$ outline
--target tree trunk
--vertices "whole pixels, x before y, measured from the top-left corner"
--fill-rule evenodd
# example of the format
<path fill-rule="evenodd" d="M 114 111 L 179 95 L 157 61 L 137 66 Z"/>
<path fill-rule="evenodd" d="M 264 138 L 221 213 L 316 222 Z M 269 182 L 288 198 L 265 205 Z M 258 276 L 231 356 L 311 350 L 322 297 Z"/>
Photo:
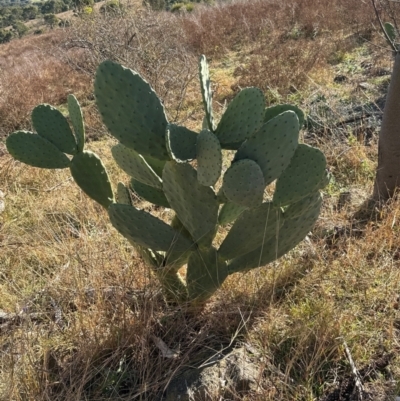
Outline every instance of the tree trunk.
<path fill-rule="evenodd" d="M 398 186 L 400 186 L 400 55 L 398 52 L 396 56 L 385 105 L 381 129 L 379 136 L 378 155 L 378 166 L 374 185 L 373 200 L 380 202 L 384 202 L 393 196 Z"/>

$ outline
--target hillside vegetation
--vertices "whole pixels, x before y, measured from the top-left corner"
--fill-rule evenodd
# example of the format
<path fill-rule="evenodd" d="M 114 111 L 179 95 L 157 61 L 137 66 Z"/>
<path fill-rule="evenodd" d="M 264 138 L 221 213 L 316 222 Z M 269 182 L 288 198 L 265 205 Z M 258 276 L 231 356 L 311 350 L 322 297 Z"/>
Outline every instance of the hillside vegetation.
<path fill-rule="evenodd" d="M 377 159 L 377 139 L 393 57 L 379 30 L 372 7 L 357 0 L 249 0 L 195 5 L 192 12 L 153 11 L 140 5 L 108 13 L 96 12 L 74 19 L 69 27 L 38 35 L 28 36 L 0 45 L 0 188 L 5 207 L 0 216 L 0 399 L 17 400 L 160 400 L 175 376 L 237 346 L 250 351 L 257 370 L 257 386 L 240 393 L 210 394 L 210 400 L 332 401 L 357 399 L 352 362 L 361 373 L 365 392 L 373 400 L 393 400 L 400 392 L 400 314 L 399 310 L 400 264 L 399 200 L 394 200 L 382 210 L 367 211 L 361 207 L 372 191 Z M 111 158 L 110 145 L 116 142 L 106 131 L 94 106 L 93 75 L 98 63 L 109 58 L 137 71 L 150 83 L 164 103 L 169 119 L 196 130 L 201 128 L 203 114 L 197 76 L 198 55 L 205 54 L 210 62 L 215 107 L 219 115 L 241 87 L 256 86 L 262 89 L 269 104 L 288 102 L 300 106 L 308 116 L 301 139 L 325 152 L 333 179 L 324 192 L 323 211 L 313 231 L 298 247 L 271 265 L 229 278 L 203 311 L 192 314 L 164 302 L 158 283 L 126 240 L 112 227 L 105 212 L 79 190 L 65 170 L 48 171 L 31 168 L 9 157 L 4 145 L 5 137 L 14 130 L 31 129 L 30 113 L 38 103 L 50 103 L 65 113 L 67 95 L 74 92 L 83 107 L 90 148 L 102 157 L 114 183 L 128 180 Z M 148 210 L 152 205 L 136 197 L 136 204 Z M 168 357 L 160 344 L 167 346 L 173 357 Z M 156 209 L 160 218 L 169 218 Z"/>

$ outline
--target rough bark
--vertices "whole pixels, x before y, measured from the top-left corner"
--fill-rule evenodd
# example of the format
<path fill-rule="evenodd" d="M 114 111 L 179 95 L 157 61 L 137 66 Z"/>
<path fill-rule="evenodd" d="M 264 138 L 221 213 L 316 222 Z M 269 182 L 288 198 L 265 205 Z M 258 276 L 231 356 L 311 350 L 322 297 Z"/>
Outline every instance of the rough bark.
<path fill-rule="evenodd" d="M 400 54 L 397 52 L 384 110 L 381 131 L 379 135 L 378 156 L 378 165 L 374 187 L 373 198 L 375 201 L 384 202 L 393 196 L 398 186 L 400 186 Z"/>

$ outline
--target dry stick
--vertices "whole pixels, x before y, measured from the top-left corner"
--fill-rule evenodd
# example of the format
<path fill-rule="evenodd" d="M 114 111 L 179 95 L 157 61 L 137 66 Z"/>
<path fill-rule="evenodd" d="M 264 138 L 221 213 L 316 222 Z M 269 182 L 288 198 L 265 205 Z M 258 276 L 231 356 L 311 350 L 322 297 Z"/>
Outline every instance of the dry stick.
<path fill-rule="evenodd" d="M 364 388 L 363 387 L 361 376 L 359 372 L 356 367 L 347 344 L 345 340 L 343 338 L 343 344 L 345 348 L 346 355 L 349 361 L 350 365 L 352 369 L 352 372 L 354 376 L 356 389 L 358 390 L 359 396 L 359 401 L 363 401 Z"/>

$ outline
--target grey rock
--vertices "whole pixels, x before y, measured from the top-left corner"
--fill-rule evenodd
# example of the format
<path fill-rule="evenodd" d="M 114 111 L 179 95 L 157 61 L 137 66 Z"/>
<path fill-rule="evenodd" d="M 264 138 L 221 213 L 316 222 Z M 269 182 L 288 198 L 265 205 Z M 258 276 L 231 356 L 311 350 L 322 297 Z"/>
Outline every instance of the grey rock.
<path fill-rule="evenodd" d="M 177 377 L 172 380 L 164 395 L 163 401 L 211 401 L 223 397 L 224 400 L 231 400 L 240 399 L 246 394 L 256 394 L 260 389 L 260 377 L 262 376 L 258 364 L 245 348 L 238 348 L 223 356 L 218 354 L 213 364 L 198 368 L 189 368 Z"/>

